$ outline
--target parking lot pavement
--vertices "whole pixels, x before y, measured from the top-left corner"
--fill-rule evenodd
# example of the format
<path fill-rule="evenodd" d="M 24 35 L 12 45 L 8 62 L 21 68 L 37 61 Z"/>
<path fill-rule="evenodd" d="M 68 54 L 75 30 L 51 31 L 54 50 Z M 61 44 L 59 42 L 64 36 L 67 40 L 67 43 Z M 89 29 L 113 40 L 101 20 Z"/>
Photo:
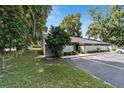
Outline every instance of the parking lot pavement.
<path fill-rule="evenodd" d="M 108 53 L 104 53 L 99 55 L 94 56 L 90 56 L 86 57 L 86 59 L 90 59 L 91 60 L 100 62 L 108 64 L 115 66 L 122 67 L 124 67 L 124 54 L 119 54 L 115 52 L 114 53 L 112 52 Z"/>
<path fill-rule="evenodd" d="M 102 54 L 94 56 L 81 57 L 71 58 L 70 62 L 80 69 L 86 71 L 91 74 L 111 84 L 115 87 L 123 87 L 124 89 L 124 54 L 110 53 L 105 53 L 103 54 Z"/>
<path fill-rule="evenodd" d="M 120 62 L 124 63 L 124 54 L 119 54 L 115 52 L 110 52 L 106 53 L 101 53 L 100 55 L 89 57 L 91 58 L 93 58 L 96 59 L 94 58 L 107 61 L 113 61 Z"/>

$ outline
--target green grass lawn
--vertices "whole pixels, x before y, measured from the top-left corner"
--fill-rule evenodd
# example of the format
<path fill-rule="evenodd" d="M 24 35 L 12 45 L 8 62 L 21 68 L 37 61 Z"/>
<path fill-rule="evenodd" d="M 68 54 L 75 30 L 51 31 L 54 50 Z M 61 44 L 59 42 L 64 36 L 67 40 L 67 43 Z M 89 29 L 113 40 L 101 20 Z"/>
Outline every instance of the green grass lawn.
<path fill-rule="evenodd" d="M 39 48 L 31 48 L 28 50 L 37 51 L 41 51 L 43 49 Z"/>
<path fill-rule="evenodd" d="M 39 57 L 33 56 L 32 53 L 28 52 L 27 52 L 20 58 L 15 58 L 8 62 L 6 62 L 6 71 L 5 69 L 3 73 L 1 69 L 0 72 L 0 87 L 26 87 L 30 88 L 47 87 L 64 87 L 62 88 L 69 87 L 75 87 L 77 88 L 82 87 L 80 88 L 89 87 L 100 87 L 98 88 L 112 87 L 108 85 L 103 83 L 103 81 L 98 80 L 94 78 L 88 74 L 84 72 L 79 70 L 69 63 L 59 59 L 58 60 L 48 59 L 50 60 L 43 59 L 39 59 Z"/>

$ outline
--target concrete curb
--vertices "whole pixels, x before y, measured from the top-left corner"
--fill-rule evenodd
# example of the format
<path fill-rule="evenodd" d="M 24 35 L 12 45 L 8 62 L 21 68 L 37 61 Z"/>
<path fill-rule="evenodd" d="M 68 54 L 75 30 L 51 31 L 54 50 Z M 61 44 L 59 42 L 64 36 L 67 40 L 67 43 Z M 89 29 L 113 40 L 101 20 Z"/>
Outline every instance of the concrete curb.
<path fill-rule="evenodd" d="M 89 54 L 90 53 L 78 55 L 68 56 L 62 56 L 61 58 L 65 59 L 68 58 L 72 58 L 79 57 L 92 56 L 99 55 L 107 53 L 112 53 L 110 52 L 103 52 L 99 53 L 95 53 Z"/>

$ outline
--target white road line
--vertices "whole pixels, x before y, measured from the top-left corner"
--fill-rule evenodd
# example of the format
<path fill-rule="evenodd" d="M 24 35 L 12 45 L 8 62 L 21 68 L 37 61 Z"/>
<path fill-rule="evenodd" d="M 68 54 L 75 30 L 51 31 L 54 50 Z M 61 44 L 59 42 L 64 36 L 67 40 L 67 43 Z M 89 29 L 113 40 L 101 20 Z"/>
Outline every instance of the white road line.
<path fill-rule="evenodd" d="M 82 59 L 88 60 L 93 62 L 101 64 L 115 68 L 119 69 L 124 70 L 124 68 L 116 66 L 110 65 L 111 64 L 101 63 L 101 62 L 88 59 L 84 58 L 81 58 Z M 72 59 L 70 60 L 75 60 L 80 58 L 74 58 Z"/>

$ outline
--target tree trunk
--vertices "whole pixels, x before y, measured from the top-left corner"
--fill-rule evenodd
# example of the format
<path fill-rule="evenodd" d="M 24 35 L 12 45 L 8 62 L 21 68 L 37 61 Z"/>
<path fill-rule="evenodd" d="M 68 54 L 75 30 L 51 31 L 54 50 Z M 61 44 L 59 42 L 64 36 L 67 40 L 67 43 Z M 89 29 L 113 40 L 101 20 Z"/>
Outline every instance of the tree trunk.
<path fill-rule="evenodd" d="M 2 67 L 4 71 L 5 67 L 5 58 L 6 57 L 2 56 L 2 61 L 3 63 L 2 62 L 3 65 Z"/>
<path fill-rule="evenodd" d="M 33 16 L 33 37 L 35 37 L 36 29 L 36 22 L 34 14 Z"/>
<path fill-rule="evenodd" d="M 4 48 L 0 48 L 0 52 L 2 59 L 2 67 L 4 71 L 5 68 L 5 49 Z"/>

